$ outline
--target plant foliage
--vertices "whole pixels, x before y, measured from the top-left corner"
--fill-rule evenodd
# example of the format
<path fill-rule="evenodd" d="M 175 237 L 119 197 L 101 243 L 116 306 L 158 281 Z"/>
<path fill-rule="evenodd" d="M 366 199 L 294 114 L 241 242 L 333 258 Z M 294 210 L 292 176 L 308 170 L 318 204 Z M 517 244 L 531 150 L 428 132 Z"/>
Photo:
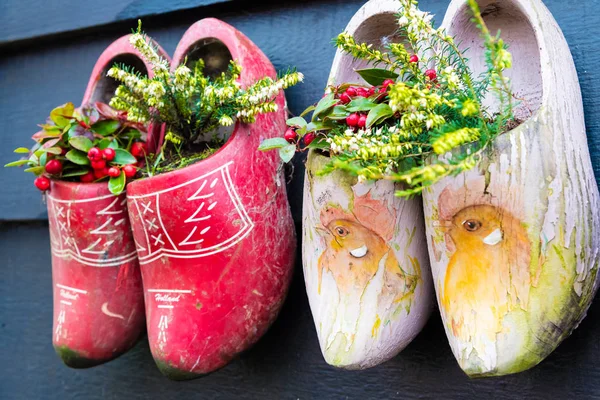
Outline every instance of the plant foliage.
<path fill-rule="evenodd" d="M 512 58 L 500 36 L 489 33 L 475 0 L 467 1 L 484 43 L 487 71 L 475 78 L 464 53 L 444 30 L 433 28 L 431 15 L 418 9 L 417 0 L 401 0 L 398 14 L 399 36 L 406 39 L 401 43 L 391 43 L 382 51 L 364 43 L 357 43 L 352 36 L 344 32 L 335 39 L 336 46 L 343 52 L 368 62 L 372 67 L 356 71 L 371 87 L 360 87 L 347 84 L 328 88 L 326 96 L 304 112 L 303 116 L 313 111 L 310 121 L 302 117 L 291 118 L 287 123 L 301 138 L 307 134 L 317 135 L 308 147 L 329 151 L 330 161 L 319 174 L 325 174 L 335 170 L 342 170 L 358 176 L 362 180 L 387 179 L 404 183 L 405 190 L 396 193 L 400 196 L 409 196 L 420 193 L 424 188 L 449 175 L 454 175 L 474 167 L 481 158 L 484 151 L 494 138 L 506 130 L 513 117 L 512 96 L 508 80 L 503 74 L 504 70 L 511 67 Z M 487 92 L 493 92 L 501 104 L 498 112 L 492 112 L 484 107 L 483 100 Z"/>
<path fill-rule="evenodd" d="M 231 61 L 227 70 L 215 77 L 209 77 L 204 72 L 204 64 L 202 60 L 194 60 L 189 67 L 186 61 L 173 70 L 167 60 L 160 56 L 154 45 L 142 32 L 140 23 L 137 30 L 130 38 L 131 45 L 139 51 L 143 57 L 152 67 L 153 78 L 143 77 L 123 66 L 116 65 L 109 70 L 107 74 L 122 83 L 118 88 L 110 103 L 113 108 L 127 112 L 128 120 L 143 123 L 153 122 L 167 124 L 164 144 L 159 150 L 150 164 L 156 166 L 165 160 L 182 159 L 184 154 L 196 154 L 200 159 L 217 149 L 221 143 L 215 140 L 206 147 L 200 148 L 198 145 L 208 133 L 214 132 L 218 127 L 233 125 L 235 120 L 245 123 L 253 123 L 257 115 L 277 110 L 276 97 L 280 91 L 294 85 L 303 80 L 303 75 L 295 71 L 288 71 L 275 79 L 268 77 L 263 78 L 246 88 L 242 88 L 239 79 L 243 69 L 235 60 Z M 168 165 L 180 166 L 179 160 Z M 157 167 L 151 174 L 162 170 Z"/>
<path fill-rule="evenodd" d="M 119 176 L 109 178 L 107 171 L 111 166 L 119 169 L 125 165 L 134 164 L 138 161 L 130 152 L 132 145 L 136 142 L 145 138 L 146 133 L 143 125 L 127 120 L 125 113 L 116 111 L 107 105 L 99 102 L 76 109 L 72 103 L 67 103 L 52 110 L 46 123 L 41 125 L 42 130 L 34 134 L 32 138 L 35 142 L 31 150 L 23 147 L 15 149 L 15 153 L 26 155 L 23 159 L 8 164 L 4 167 L 26 166 L 25 172 L 30 172 L 39 177 L 43 176 L 68 181 L 98 182 L 109 180 L 109 190 L 116 195 L 121 193 L 125 186 L 125 176 L 122 170 Z M 100 162 L 106 165 L 95 170 L 87 153 L 94 147 L 100 150 L 99 155 L 107 148 L 114 149 L 114 158 Z M 46 166 L 50 163 L 54 164 L 51 169 Z"/>

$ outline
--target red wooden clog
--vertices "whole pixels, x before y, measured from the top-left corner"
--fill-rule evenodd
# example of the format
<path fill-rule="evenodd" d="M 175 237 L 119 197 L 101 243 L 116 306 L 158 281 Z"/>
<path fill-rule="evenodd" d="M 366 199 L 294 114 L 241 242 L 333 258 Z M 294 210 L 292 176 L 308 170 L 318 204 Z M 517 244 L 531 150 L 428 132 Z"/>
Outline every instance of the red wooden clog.
<path fill-rule="evenodd" d="M 296 242 L 281 166 L 276 152 L 261 152 L 256 149 L 263 139 L 283 136 L 286 116 L 284 93 L 277 97 L 278 112 L 258 116 L 254 124 L 237 123 L 233 132 L 225 145 L 209 158 L 180 170 L 133 182 L 127 188 L 129 212 L 141 266 L 145 293 L 148 336 L 153 356 L 163 374 L 173 379 L 190 379 L 215 370 L 227 364 L 232 358 L 255 343 L 265 332 L 277 315 L 283 303 L 291 279 Z M 229 25 L 216 19 L 204 19 L 191 26 L 181 40 L 174 55 L 172 69 L 185 60 L 190 63 L 202 57 L 208 73 L 226 70 L 230 60 L 234 59 L 242 66 L 241 85 L 246 86 L 267 75 L 275 78 L 276 73 L 268 58 L 243 34 Z"/>
<path fill-rule="evenodd" d="M 94 366 L 113 359 L 131 348 L 143 332 L 144 324 L 143 296 L 140 272 L 127 214 L 125 194 L 114 196 L 108 190 L 107 183 L 77 183 L 53 180 L 47 197 L 52 255 L 54 308 L 53 344 L 61 359 L 70 367 L 81 368 Z M 86 104 L 98 101 L 108 103 L 119 83 L 106 76 L 107 70 L 117 62 L 131 66 L 143 73 L 151 73 L 151 68 L 143 62 L 140 55 L 129 45 L 129 36 L 124 36 L 111 44 L 102 54 L 94 67 L 82 104 Z"/>

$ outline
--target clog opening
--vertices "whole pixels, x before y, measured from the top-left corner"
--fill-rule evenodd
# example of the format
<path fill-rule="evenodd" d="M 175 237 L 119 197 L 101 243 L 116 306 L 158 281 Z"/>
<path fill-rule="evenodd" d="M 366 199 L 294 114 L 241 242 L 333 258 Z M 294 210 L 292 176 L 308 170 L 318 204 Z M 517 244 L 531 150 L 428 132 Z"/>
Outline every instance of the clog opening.
<path fill-rule="evenodd" d="M 108 104 L 114 95 L 116 90 L 120 84 L 120 82 L 113 78 L 107 76 L 107 71 L 116 64 L 120 65 L 124 65 L 136 72 L 140 73 L 142 75 L 148 75 L 148 70 L 145 64 L 137 55 L 131 54 L 121 54 L 111 59 L 104 67 L 101 73 L 91 96 L 90 101 L 92 103 L 99 101 Z"/>
<path fill-rule="evenodd" d="M 502 39 L 507 43 L 513 58 L 513 67 L 505 71 L 511 83 L 514 96 L 515 110 L 515 116 L 518 120 L 523 121 L 531 117 L 541 106 L 543 93 L 541 72 L 540 49 L 534 29 L 523 11 L 514 0 L 483 0 L 478 2 L 484 19 L 491 33 L 494 34 L 500 30 Z M 465 5 L 450 26 L 449 32 L 455 36 L 462 49 L 468 49 L 466 54 L 475 76 L 485 71 L 485 51 L 479 31 L 471 21 L 470 13 Z M 498 108 L 498 103 L 493 93 L 488 93 L 483 104 L 493 110 Z"/>
<path fill-rule="evenodd" d="M 391 12 L 374 15 L 364 20 L 356 30 L 353 35 L 357 43 L 364 43 L 371 44 L 373 48 L 382 50 L 391 43 L 402 41 L 402 37 L 399 35 L 397 19 L 395 15 Z M 339 65 L 339 69 L 334 79 L 334 83 L 342 83 L 347 82 L 354 83 L 367 84 L 354 70 L 374 67 L 364 60 L 356 60 L 350 55 L 344 54 Z"/>
<path fill-rule="evenodd" d="M 207 77 L 214 78 L 228 70 L 229 65 L 233 57 L 227 46 L 221 40 L 214 38 L 205 38 L 196 42 L 185 52 L 184 57 L 185 63 L 190 69 L 194 68 L 199 59 L 204 62 L 204 72 Z M 216 136 L 221 147 L 231 136 L 235 128 L 235 124 L 230 126 L 222 127 L 213 131 L 205 132 L 196 140 L 196 144 L 201 145 L 205 143 L 213 146 L 217 143 L 213 143 Z"/>
<path fill-rule="evenodd" d="M 193 68 L 198 60 L 203 60 L 205 65 L 204 69 L 204 73 L 212 78 L 216 77 L 223 72 L 227 71 L 230 62 L 233 58 L 231 53 L 225 44 L 216 38 L 204 38 L 194 43 L 185 54 L 184 58 L 188 67 Z"/>

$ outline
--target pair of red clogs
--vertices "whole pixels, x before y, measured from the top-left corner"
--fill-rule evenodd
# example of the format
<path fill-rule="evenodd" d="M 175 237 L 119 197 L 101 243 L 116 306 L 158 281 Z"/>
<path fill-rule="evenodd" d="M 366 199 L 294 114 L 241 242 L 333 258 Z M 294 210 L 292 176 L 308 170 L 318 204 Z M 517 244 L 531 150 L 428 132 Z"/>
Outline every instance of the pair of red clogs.
<path fill-rule="evenodd" d="M 283 303 L 291 277 L 296 241 L 283 178 L 276 154 L 256 151 L 261 140 L 282 135 L 285 129 L 285 98 L 281 93 L 277 99 L 279 112 L 258 116 L 254 125 L 237 124 L 227 143 L 215 154 L 202 162 L 176 171 L 134 182 L 127 187 L 127 193 L 116 197 L 109 193 L 105 184 L 87 184 L 53 181 L 47 196 L 52 253 L 54 301 L 53 345 L 65 364 L 74 367 L 89 367 L 111 360 L 131 348 L 142 334 L 146 323 L 151 351 L 161 371 L 170 378 L 185 379 L 208 373 L 225 365 L 230 359 L 256 342 L 274 320 Z M 225 70 L 232 58 L 242 66 L 241 85 L 247 85 L 264 76 L 275 77 L 275 70 L 266 56 L 244 34 L 216 19 L 205 19 L 194 24 L 184 35 L 175 52 L 172 65 L 203 59 L 208 69 Z M 105 74 L 115 63 L 127 65 L 142 73 L 151 73 L 152 69 L 129 43 L 127 35 L 110 45 L 95 64 L 82 104 L 98 101 L 108 103 L 118 84 Z M 161 126 L 149 126 L 148 142 L 151 148 L 160 142 Z"/>

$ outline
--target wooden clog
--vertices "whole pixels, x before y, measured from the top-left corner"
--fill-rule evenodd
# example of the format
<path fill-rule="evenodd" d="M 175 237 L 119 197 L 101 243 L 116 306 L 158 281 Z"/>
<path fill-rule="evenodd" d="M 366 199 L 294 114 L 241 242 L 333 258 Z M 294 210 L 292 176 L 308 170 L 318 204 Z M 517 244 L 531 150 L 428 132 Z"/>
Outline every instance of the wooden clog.
<path fill-rule="evenodd" d="M 110 193 L 106 183 L 76 183 L 56 180 L 52 182 L 47 198 L 52 255 L 54 313 L 53 346 L 66 365 L 77 368 L 90 367 L 111 360 L 131 348 L 144 331 L 144 307 L 141 277 L 127 212 L 125 194 L 116 197 Z M 106 76 L 106 71 L 116 63 L 128 65 L 143 73 L 151 72 L 150 66 L 144 64 L 140 55 L 129 45 L 129 36 L 124 36 L 111 44 L 100 56 L 93 70 L 82 103 L 84 105 L 98 101 L 108 103 L 119 83 Z"/>
<path fill-rule="evenodd" d="M 284 136 L 286 116 L 285 98 L 282 92 L 276 99 L 279 111 L 258 116 L 254 124 L 237 123 L 226 144 L 209 158 L 179 170 L 132 182 L 127 188 L 128 206 L 141 266 L 145 293 L 148 336 L 153 357 L 162 373 L 173 379 L 191 379 L 216 370 L 256 342 L 266 331 L 276 317 L 284 301 L 292 274 L 295 255 L 296 239 L 280 161 L 276 152 L 265 153 L 257 150 L 261 141 L 267 138 Z M 240 79 L 242 86 L 247 86 L 266 75 L 275 78 L 276 72 L 271 63 L 255 44 L 233 27 L 217 19 L 204 19 L 191 26 L 180 41 L 173 58 L 172 69 L 186 60 L 190 63 L 203 58 L 208 73 L 225 71 L 232 58 L 243 67 Z"/>
<path fill-rule="evenodd" d="M 323 176 L 315 175 L 328 161 L 328 157 L 315 151 L 310 151 L 306 167 L 303 214 L 303 263 L 307 292 L 322 352 L 326 361 L 333 366 L 349 369 L 364 369 L 374 366 L 395 356 L 419 333 L 429 316 L 433 302 L 433 294 L 420 198 L 405 200 L 394 196 L 398 186 L 389 181 L 358 182 L 356 178 L 339 171 Z M 390 41 L 399 40 L 396 36 L 398 3 L 390 0 L 372 0 L 363 6 L 350 21 L 346 29 L 358 41 L 381 47 Z M 354 70 L 366 66 L 338 50 L 333 63 L 329 81 L 332 86 L 347 83 L 366 84 Z"/>
<path fill-rule="evenodd" d="M 519 105 L 515 114 L 522 122 L 518 127 L 498 137 L 479 165 L 473 170 L 445 179 L 424 192 L 424 204 L 432 272 L 442 317 L 451 347 L 462 369 L 470 376 L 510 374 L 525 370 L 539 363 L 565 339 L 583 318 L 597 288 L 599 229 L 599 197 L 587 145 L 580 88 L 571 53 L 560 29 L 551 14 L 540 0 L 478 1 L 485 20 L 493 34 L 499 29 L 513 56 L 513 68 L 507 72 Z M 478 31 L 471 22 L 465 0 L 453 0 L 442 24 L 463 48 L 469 48 L 467 56 L 476 75 L 484 69 L 484 50 Z M 491 94 L 486 105 L 495 107 Z"/>

